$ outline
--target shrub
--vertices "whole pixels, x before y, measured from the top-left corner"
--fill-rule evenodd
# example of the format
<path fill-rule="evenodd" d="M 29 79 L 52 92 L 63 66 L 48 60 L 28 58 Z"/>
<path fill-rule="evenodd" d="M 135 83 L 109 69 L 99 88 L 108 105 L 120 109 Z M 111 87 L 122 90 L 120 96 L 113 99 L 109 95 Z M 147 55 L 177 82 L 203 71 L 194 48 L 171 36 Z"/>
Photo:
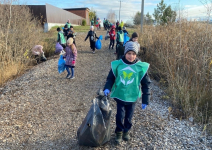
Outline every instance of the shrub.
<path fill-rule="evenodd" d="M 82 21 L 82 26 L 86 26 L 86 20 L 84 18 Z"/>
<path fill-rule="evenodd" d="M 41 33 L 42 35 L 43 30 L 36 19 L 32 16 L 28 7 L 27 6 L 13 5 L 8 3 L 4 3 L 0 8 L 0 36 L 0 73 L 1 71 L 0 78 L 0 86 L 8 80 L 18 75 L 23 72 L 26 68 L 31 60 L 29 55 L 31 49 L 34 45 L 38 45 L 42 38 Z"/>
<path fill-rule="evenodd" d="M 183 111 L 186 115 L 188 117 L 192 116 L 195 117 L 196 121 L 204 121 L 201 123 L 208 123 L 208 121 L 212 119 L 212 51 L 212 35 L 212 29 L 210 24 L 206 24 L 194 22 L 188 22 L 187 21 L 180 23 L 173 23 L 169 25 L 165 26 L 146 26 L 144 27 L 141 41 L 141 45 L 147 48 L 147 51 L 143 59 L 151 64 L 151 71 L 164 80 L 168 86 L 167 92 L 170 94 L 172 102 Z"/>

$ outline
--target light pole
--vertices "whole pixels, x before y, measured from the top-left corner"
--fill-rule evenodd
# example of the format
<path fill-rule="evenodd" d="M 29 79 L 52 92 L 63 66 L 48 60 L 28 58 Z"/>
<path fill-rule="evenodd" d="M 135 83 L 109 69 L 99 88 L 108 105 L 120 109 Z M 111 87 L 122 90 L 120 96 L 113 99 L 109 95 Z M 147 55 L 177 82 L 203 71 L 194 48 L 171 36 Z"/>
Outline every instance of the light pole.
<path fill-rule="evenodd" d="M 119 23 L 120 21 L 120 16 L 121 4 L 122 1 L 120 0 L 120 4 L 119 13 Z"/>
<path fill-rule="evenodd" d="M 142 0 L 141 5 L 141 34 L 143 31 L 143 23 L 144 17 L 143 19 L 144 15 L 144 0 Z"/>

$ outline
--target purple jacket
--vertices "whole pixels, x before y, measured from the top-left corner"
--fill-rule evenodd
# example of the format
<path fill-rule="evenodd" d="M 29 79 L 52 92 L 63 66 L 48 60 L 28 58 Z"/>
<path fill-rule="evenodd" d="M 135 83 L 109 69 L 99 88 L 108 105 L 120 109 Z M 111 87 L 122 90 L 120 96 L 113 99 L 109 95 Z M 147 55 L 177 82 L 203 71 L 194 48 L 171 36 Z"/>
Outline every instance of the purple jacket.
<path fill-rule="evenodd" d="M 71 62 L 74 61 L 76 62 L 77 54 L 77 50 L 74 44 L 74 49 L 72 52 L 72 50 L 68 45 L 65 49 L 66 53 L 64 56 L 65 59 L 66 57 L 66 65 L 70 66 L 74 66 L 76 65 Z"/>

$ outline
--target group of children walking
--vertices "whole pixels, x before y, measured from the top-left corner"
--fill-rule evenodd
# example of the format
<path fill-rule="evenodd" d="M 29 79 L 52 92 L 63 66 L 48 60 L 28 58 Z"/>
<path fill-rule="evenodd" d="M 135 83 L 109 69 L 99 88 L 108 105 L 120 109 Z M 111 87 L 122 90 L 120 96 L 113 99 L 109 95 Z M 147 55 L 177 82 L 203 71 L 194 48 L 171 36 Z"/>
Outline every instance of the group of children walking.
<path fill-rule="evenodd" d="M 132 126 L 132 120 L 137 100 L 141 97 L 142 99 L 142 109 L 146 109 L 147 105 L 149 104 L 150 94 L 150 85 L 151 81 L 148 75 L 149 64 L 145 62 L 141 62 L 137 57 L 140 49 L 140 46 L 138 42 L 138 35 L 135 31 L 132 35 L 130 40 L 124 44 L 124 33 L 128 34 L 126 28 L 118 27 L 118 31 L 116 33 L 114 24 L 109 32 L 110 38 L 109 50 L 114 48 L 114 44 L 116 39 L 116 48 L 117 60 L 111 62 L 111 68 L 107 77 L 105 86 L 104 87 L 104 92 L 105 96 L 109 96 L 115 100 L 117 104 L 116 121 L 116 128 L 115 130 L 116 136 L 115 140 L 117 144 L 121 144 L 122 140 L 128 141 L 130 140 L 130 136 L 129 132 Z M 66 77 L 72 79 L 74 78 L 74 69 L 76 61 L 77 55 L 77 51 L 73 36 L 69 38 L 67 34 L 65 34 L 67 37 L 67 44 L 65 48 L 66 53 L 63 58 L 66 58 L 66 69 L 68 73 Z M 85 39 L 85 42 L 89 37 L 90 43 L 90 47 L 93 53 L 95 53 L 95 42 L 98 38 L 95 31 L 92 25 Z M 62 32 L 58 29 L 58 39 L 61 44 L 65 44 L 66 39 L 62 36 Z M 119 52 L 121 46 L 123 53 Z M 72 74 L 70 73 L 69 68 L 71 68 Z"/>

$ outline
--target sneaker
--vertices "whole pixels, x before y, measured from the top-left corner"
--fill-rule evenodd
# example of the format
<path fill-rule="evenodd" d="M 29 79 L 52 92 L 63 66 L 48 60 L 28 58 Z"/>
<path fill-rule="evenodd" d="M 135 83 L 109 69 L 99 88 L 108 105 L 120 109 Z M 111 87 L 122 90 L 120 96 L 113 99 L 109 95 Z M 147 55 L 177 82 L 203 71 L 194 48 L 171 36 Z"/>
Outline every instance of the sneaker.
<path fill-rule="evenodd" d="M 66 78 L 68 79 L 72 76 L 70 74 L 67 74 Z"/>
<path fill-rule="evenodd" d="M 74 79 L 76 77 L 72 77 L 69 79 Z"/>
<path fill-rule="evenodd" d="M 96 51 L 91 52 L 94 54 L 95 52 Z"/>

